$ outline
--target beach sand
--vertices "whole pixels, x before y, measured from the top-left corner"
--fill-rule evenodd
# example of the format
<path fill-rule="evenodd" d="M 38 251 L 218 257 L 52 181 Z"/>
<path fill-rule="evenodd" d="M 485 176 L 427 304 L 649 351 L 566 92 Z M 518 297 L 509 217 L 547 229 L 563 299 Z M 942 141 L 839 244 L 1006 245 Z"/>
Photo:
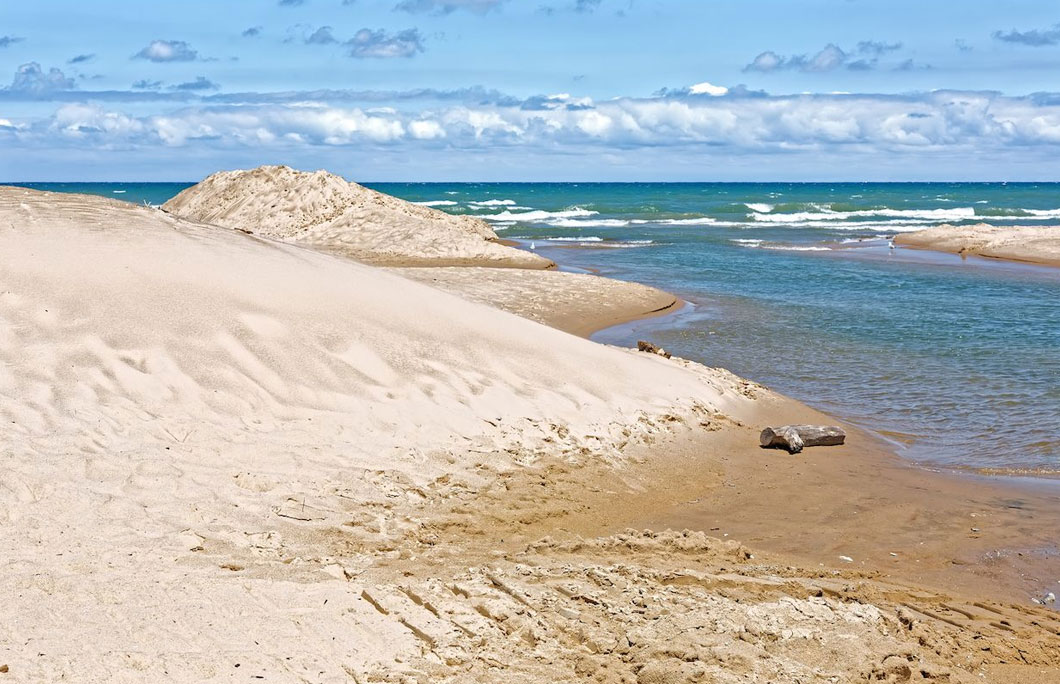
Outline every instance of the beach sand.
<path fill-rule="evenodd" d="M 1 600 L 9 619 L 0 624 L 0 663 L 11 681 L 596 681 L 607 682 L 910 681 L 1057 681 L 1060 617 L 1031 603 L 1016 585 L 982 586 L 944 565 L 945 555 L 1005 543 L 1037 543 L 1057 509 L 1054 495 L 1026 493 L 1006 504 L 1011 487 L 949 479 L 895 462 L 870 436 L 852 429 L 846 446 L 793 455 L 756 448 L 761 425 L 820 414 L 721 369 L 600 345 L 376 268 L 318 251 L 106 199 L 0 187 L 0 443 L 6 462 L 0 489 Z M 987 513 L 980 546 L 956 540 L 971 509 Z M 902 562 L 881 569 L 896 548 Z"/>
<path fill-rule="evenodd" d="M 947 224 L 913 232 L 898 234 L 894 239 L 895 244 L 908 247 L 1007 260 L 1054 266 L 1060 266 L 1060 226 L 994 226 L 984 223 L 974 225 L 956 226 Z"/>
<path fill-rule="evenodd" d="M 449 267 L 445 268 L 412 268 L 392 269 L 399 275 L 452 293 L 469 300 L 490 305 L 570 333 L 585 337 L 598 330 L 633 319 L 677 311 L 684 304 L 672 294 L 645 285 L 592 275 L 553 271 Z"/>

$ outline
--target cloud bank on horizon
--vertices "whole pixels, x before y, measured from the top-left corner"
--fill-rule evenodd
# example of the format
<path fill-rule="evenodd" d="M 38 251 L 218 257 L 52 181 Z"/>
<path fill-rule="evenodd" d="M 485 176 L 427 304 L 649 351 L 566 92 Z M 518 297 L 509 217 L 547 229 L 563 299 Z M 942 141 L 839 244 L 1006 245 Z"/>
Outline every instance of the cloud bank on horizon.
<path fill-rule="evenodd" d="M 1004 7 L 972 0 L 978 11 L 955 18 L 937 7 L 899 0 L 883 8 L 872 3 L 766 0 L 752 5 L 650 0 L 251 0 L 230 8 L 193 0 L 176 7 L 146 8 L 115 33 L 113 19 L 125 12 L 119 0 L 101 0 L 86 17 L 72 0 L 46 0 L 9 9 L 0 42 L 0 70 L 11 77 L 0 89 L 0 180 L 195 179 L 219 168 L 278 162 L 331 170 L 369 180 L 486 180 L 1001 179 L 1052 179 L 1060 175 L 1060 97 L 1052 84 L 1060 50 L 1060 12 L 1020 3 Z"/>

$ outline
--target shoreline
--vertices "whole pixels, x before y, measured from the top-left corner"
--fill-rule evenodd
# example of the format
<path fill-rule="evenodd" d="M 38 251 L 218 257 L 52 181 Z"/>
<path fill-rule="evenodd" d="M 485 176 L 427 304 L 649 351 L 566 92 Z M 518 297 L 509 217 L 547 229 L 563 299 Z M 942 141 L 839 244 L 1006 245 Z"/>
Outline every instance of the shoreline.
<path fill-rule="evenodd" d="M 1002 262 L 1054 268 L 1060 268 L 1060 258 L 1021 258 L 1014 256 L 1005 256 L 997 254 L 985 254 L 957 248 L 953 249 L 932 245 L 932 246 L 900 243 L 896 238 L 895 242 L 900 248 L 921 251 L 928 251 L 959 256 L 963 259 L 972 258 L 996 262 Z"/>
<path fill-rule="evenodd" d="M 856 559 L 859 569 L 938 589 L 952 588 L 955 582 L 974 597 L 1001 600 L 1025 600 L 1055 590 L 1060 580 L 1060 548 L 1052 537 L 1060 518 L 1060 479 L 1019 474 L 987 473 L 972 469 L 929 466 L 905 459 L 891 441 L 869 428 L 855 425 L 770 390 L 774 404 L 761 412 L 761 425 L 747 426 L 741 442 L 728 441 L 729 453 L 696 437 L 674 447 L 678 453 L 706 449 L 718 455 L 718 470 L 704 479 L 675 469 L 665 479 L 681 478 L 700 482 L 696 503 L 672 501 L 654 513 L 634 516 L 631 527 L 687 529 L 715 534 L 722 530 L 753 547 L 800 564 L 819 563 L 837 570 L 852 566 L 837 559 L 855 552 L 842 553 L 837 537 L 857 540 L 845 547 L 870 555 L 868 561 Z M 846 446 L 811 449 L 796 456 L 757 447 L 756 435 L 762 425 L 798 422 L 839 423 L 849 433 Z M 629 314 L 625 319 L 593 330 L 589 337 L 609 328 L 680 313 L 688 304 L 678 296 L 681 307 L 647 315 Z M 719 476 L 739 492 L 738 501 L 718 497 L 717 480 Z M 872 524 L 862 522 L 871 505 L 902 508 L 898 514 L 876 513 Z M 913 518 L 931 522 L 930 542 L 907 524 Z M 662 455 L 665 461 L 692 457 Z M 853 512 L 852 516 L 840 515 L 845 508 Z M 943 528 L 958 537 L 938 533 Z M 1041 575 L 1038 583 L 1025 579 Z M 981 521 L 992 520 L 989 528 Z"/>

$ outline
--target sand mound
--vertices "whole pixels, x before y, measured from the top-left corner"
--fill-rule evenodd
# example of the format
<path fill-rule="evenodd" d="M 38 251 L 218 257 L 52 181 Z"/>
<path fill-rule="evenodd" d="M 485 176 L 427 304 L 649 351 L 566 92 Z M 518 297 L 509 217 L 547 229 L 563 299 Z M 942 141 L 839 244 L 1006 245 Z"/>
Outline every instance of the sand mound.
<path fill-rule="evenodd" d="M 244 643 L 243 635 L 268 633 L 271 644 L 294 635 L 292 615 L 272 621 L 267 605 L 300 605 L 320 597 L 300 584 L 330 563 L 310 552 L 267 562 L 274 579 L 253 589 L 232 580 L 236 562 L 199 563 L 196 555 L 213 544 L 265 554 L 293 533 L 279 531 L 284 522 L 321 520 L 342 537 L 340 521 L 364 520 L 380 544 L 405 524 L 387 512 L 397 503 L 422 499 L 425 483 L 464 472 L 471 482 L 547 453 L 597 459 L 620 458 L 624 446 L 692 426 L 709 412 L 741 413 L 752 405 L 728 375 L 598 345 L 355 262 L 291 245 L 181 220 L 157 210 L 100 198 L 0 187 L 0 449 L 5 457 L 0 489 L 0 570 L 5 576 L 0 602 L 20 620 L 0 634 L 0 662 L 44 680 L 67 678 L 102 681 L 105 673 L 140 667 L 137 662 L 180 664 L 187 681 L 204 681 L 218 662 L 217 646 Z M 371 626 L 321 624 L 362 634 Z"/>
<path fill-rule="evenodd" d="M 958 226 L 947 224 L 913 232 L 900 234 L 895 237 L 895 244 L 924 249 L 1049 265 L 1060 266 L 1060 226 L 994 226 L 984 223 Z"/>
<path fill-rule="evenodd" d="M 218 172 L 163 204 L 166 211 L 192 221 L 219 225 L 266 237 L 318 247 L 373 264 L 408 265 L 470 265 L 541 269 L 555 266 L 550 260 L 497 243 L 497 236 L 483 220 L 467 216 L 456 216 L 379 193 L 325 171 L 303 172 L 284 166 L 263 166 L 255 169 Z"/>

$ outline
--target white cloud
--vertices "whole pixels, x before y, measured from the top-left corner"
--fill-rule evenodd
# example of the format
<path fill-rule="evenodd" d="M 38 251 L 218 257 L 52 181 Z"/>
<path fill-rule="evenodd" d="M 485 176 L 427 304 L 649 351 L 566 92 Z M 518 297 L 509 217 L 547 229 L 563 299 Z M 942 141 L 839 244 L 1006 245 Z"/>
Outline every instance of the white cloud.
<path fill-rule="evenodd" d="M 437 121 L 429 120 L 417 120 L 409 123 L 408 128 L 410 133 L 415 139 L 426 140 L 445 137 L 445 131 Z"/>
<path fill-rule="evenodd" d="M 198 54 L 186 41 L 172 40 L 154 40 L 132 57 L 136 59 L 143 59 L 155 62 L 191 61 L 198 59 Z"/>
<path fill-rule="evenodd" d="M 35 96 L 57 91 L 64 91 L 76 88 L 74 80 L 65 76 L 63 72 L 56 68 L 50 68 L 48 72 L 44 72 L 39 64 L 35 62 L 30 62 L 19 66 L 15 73 L 11 86 L 7 90 L 14 92 L 26 93 Z"/>
<path fill-rule="evenodd" d="M 196 107 L 153 116 L 136 116 L 87 104 L 65 104 L 49 118 L 23 124 L 16 131 L 5 127 L 5 133 L 30 146 L 77 138 L 99 146 L 207 146 L 214 148 L 314 146 L 335 147 L 364 145 L 401 146 L 436 145 L 444 138 L 446 147 L 481 150 L 519 146 L 529 150 L 593 149 L 603 153 L 619 149 L 711 146 L 735 153 L 842 150 L 881 152 L 954 149 L 983 151 L 1019 150 L 1060 144 L 1060 98 L 1022 98 L 975 92 L 942 91 L 913 96 L 841 95 L 622 98 L 583 107 L 525 108 L 519 105 L 441 106 L 430 109 L 361 108 L 333 106 L 321 103 Z"/>
<path fill-rule="evenodd" d="M 728 93 L 728 87 L 718 86 L 705 81 L 689 87 L 689 93 L 695 95 L 705 94 L 713 96 L 721 96 Z"/>

